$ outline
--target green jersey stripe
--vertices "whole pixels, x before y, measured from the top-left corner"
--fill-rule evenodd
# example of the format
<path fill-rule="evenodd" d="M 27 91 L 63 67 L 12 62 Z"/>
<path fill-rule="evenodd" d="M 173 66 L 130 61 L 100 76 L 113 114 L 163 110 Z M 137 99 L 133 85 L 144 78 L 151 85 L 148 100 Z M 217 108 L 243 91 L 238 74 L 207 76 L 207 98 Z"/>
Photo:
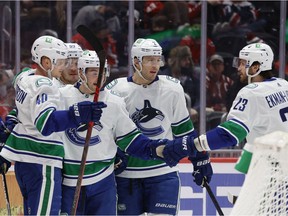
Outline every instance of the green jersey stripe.
<path fill-rule="evenodd" d="M 36 127 L 41 133 L 46 122 L 50 115 L 54 110 L 53 108 L 50 109 L 46 110 L 45 112 L 40 115 L 42 116 L 39 116 L 36 122 Z"/>
<path fill-rule="evenodd" d="M 51 179 L 55 178 L 52 176 L 51 167 L 52 166 L 43 166 L 43 171 L 46 173 L 43 173 L 45 176 L 46 181 L 43 181 L 44 185 L 41 186 L 44 187 L 43 199 L 41 199 L 42 201 L 42 203 L 40 203 L 41 207 L 41 215 L 46 215 L 50 213 L 48 212 L 47 211 L 50 197 L 51 183 Z"/>
<path fill-rule="evenodd" d="M 189 119 L 186 120 L 188 121 L 183 122 L 180 124 L 176 126 L 171 125 L 172 129 L 172 133 L 176 136 L 179 136 L 185 134 L 187 134 L 187 132 L 192 132 L 194 128 L 191 120 Z"/>
<path fill-rule="evenodd" d="M 219 126 L 222 127 L 224 129 L 225 129 L 230 132 L 230 134 L 238 139 L 238 142 L 240 142 L 245 139 L 245 138 L 247 135 L 247 130 L 239 124 L 236 123 L 232 121 L 227 121 L 223 123 Z M 233 134 L 232 132 L 233 130 Z"/>
<path fill-rule="evenodd" d="M 94 174 L 100 171 L 104 168 L 108 167 L 113 163 L 115 159 L 114 159 L 110 161 L 99 161 L 91 163 L 86 163 L 85 168 L 84 175 L 89 175 Z M 63 167 L 63 171 L 65 175 L 76 176 L 80 175 L 79 174 L 80 166 L 80 161 L 79 164 L 71 163 L 65 161 Z"/>
<path fill-rule="evenodd" d="M 138 131 L 132 132 L 131 133 L 126 135 L 126 136 L 119 138 L 117 138 L 116 142 L 117 144 L 120 148 L 121 149 L 125 151 L 126 148 L 127 150 L 127 148 L 133 141 L 139 134 L 140 136 L 140 131 L 136 130 Z"/>
<path fill-rule="evenodd" d="M 42 155 L 47 156 L 51 156 L 63 158 L 64 156 L 64 148 L 62 144 L 60 143 L 54 142 L 50 140 L 46 142 L 44 141 L 46 140 L 32 140 L 31 138 L 27 137 L 18 136 L 14 133 L 11 133 L 11 134 L 6 142 L 6 145 L 15 150 L 18 152 L 24 151 L 27 152 L 33 152 Z"/>

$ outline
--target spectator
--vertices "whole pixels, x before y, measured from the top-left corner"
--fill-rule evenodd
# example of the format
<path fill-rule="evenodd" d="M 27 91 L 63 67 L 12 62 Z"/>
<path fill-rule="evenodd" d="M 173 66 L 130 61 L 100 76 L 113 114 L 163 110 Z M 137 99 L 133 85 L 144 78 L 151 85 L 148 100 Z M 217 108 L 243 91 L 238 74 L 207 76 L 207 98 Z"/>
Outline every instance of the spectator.
<path fill-rule="evenodd" d="M 223 74 L 225 68 L 224 64 L 224 60 L 222 56 L 217 54 L 215 54 L 211 56 L 207 65 L 206 86 L 207 103 L 206 106 L 213 109 L 215 111 L 219 111 L 226 112 L 227 110 L 225 105 L 226 103 L 226 96 L 227 92 L 233 83 L 233 81 L 228 77 Z"/>
<path fill-rule="evenodd" d="M 181 34 L 183 35 L 179 43 L 179 45 L 185 45 L 189 47 L 191 51 L 193 57 L 193 61 L 196 66 L 200 65 L 200 60 L 201 40 L 201 28 L 199 24 L 194 24 L 196 25 L 188 26 L 183 29 Z M 214 54 L 215 54 L 216 50 L 215 45 L 211 39 L 209 38 L 207 38 L 206 46 L 206 50 L 208 58 Z"/>
<path fill-rule="evenodd" d="M 72 38 L 72 42 L 77 43 L 81 46 L 83 50 L 86 49 L 90 50 L 94 49 L 90 45 L 80 34 L 76 32 L 77 25 L 83 24 L 89 27 L 95 34 L 98 38 L 102 42 L 103 46 L 107 52 L 107 60 L 109 65 L 113 68 L 117 68 L 118 64 L 118 61 L 116 47 L 116 42 L 113 38 L 111 28 L 110 30 L 111 22 L 107 24 L 109 19 L 113 14 L 113 10 L 109 7 L 102 5 L 92 6 L 94 5 L 89 5 L 80 9 L 78 13 L 73 22 L 73 28 L 75 33 Z M 115 26 L 115 31 L 117 29 Z"/>
<path fill-rule="evenodd" d="M 200 91 L 199 93 L 200 88 L 199 83 L 199 75 L 196 73 L 192 59 L 192 55 L 189 47 L 185 46 L 177 46 L 170 51 L 169 55 L 167 68 L 159 72 L 159 75 L 168 75 L 176 78 L 180 80 L 180 82 L 183 87 L 185 93 L 189 95 L 191 99 L 191 104 L 192 110 L 190 110 L 190 117 L 192 117 L 193 122 L 197 120 L 197 111 L 195 110 L 199 108 Z"/>
<path fill-rule="evenodd" d="M 10 88 L 12 83 L 13 74 L 11 71 L 11 73 L 7 70 L 1 69 L 0 72 L 0 116 L 2 119 L 6 119 L 5 118 L 14 105 L 14 93 L 13 89 Z"/>
<path fill-rule="evenodd" d="M 233 1 L 231 0 L 232 1 L 227 1 L 223 7 L 223 12 L 222 21 L 219 22 L 214 26 L 213 33 L 214 34 L 231 30 L 231 29 L 236 30 L 238 30 L 242 32 L 250 32 L 250 31 L 254 32 L 262 30 L 264 30 L 265 25 L 266 21 L 263 19 L 258 19 L 259 13 L 259 12 L 251 2 L 246 0 Z"/>

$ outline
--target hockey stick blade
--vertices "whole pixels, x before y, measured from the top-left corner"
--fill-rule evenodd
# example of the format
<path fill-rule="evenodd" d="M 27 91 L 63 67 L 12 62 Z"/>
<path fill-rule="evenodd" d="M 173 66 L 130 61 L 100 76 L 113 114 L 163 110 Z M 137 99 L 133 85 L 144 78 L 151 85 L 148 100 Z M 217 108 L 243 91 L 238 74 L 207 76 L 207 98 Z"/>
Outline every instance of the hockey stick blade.
<path fill-rule="evenodd" d="M 77 30 L 82 37 L 84 37 L 93 48 L 97 54 L 100 62 L 100 66 L 96 86 L 96 88 L 93 101 L 96 102 L 98 101 L 102 78 L 104 73 L 104 69 L 106 57 L 106 52 L 103 47 L 101 43 L 92 31 L 87 27 L 83 25 L 78 25 Z M 76 215 L 78 203 L 80 195 L 83 177 L 84 175 L 85 168 L 89 145 L 92 132 L 92 127 L 93 129 L 94 122 L 89 122 L 82 155 L 79 173 L 76 186 L 74 197 L 72 205 L 71 215 Z"/>
<path fill-rule="evenodd" d="M 210 187 L 206 179 L 204 179 L 204 185 L 203 185 L 206 189 L 216 209 L 219 215 L 224 216 L 224 215 L 220 206 Z"/>
<path fill-rule="evenodd" d="M 11 216 L 11 207 L 9 199 L 8 189 L 7 184 L 6 177 L 5 173 L 2 173 L 3 186 L 4 190 L 4 194 L 6 203 L 8 216 Z"/>

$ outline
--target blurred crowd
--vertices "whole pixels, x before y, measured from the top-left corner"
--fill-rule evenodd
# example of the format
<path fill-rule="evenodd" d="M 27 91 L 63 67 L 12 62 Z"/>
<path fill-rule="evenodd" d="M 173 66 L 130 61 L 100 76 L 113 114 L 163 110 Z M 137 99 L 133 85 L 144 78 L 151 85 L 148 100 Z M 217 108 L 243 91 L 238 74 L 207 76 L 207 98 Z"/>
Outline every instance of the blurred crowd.
<path fill-rule="evenodd" d="M 206 69 L 207 115 L 207 129 L 216 125 L 230 109 L 233 100 L 238 91 L 243 86 L 238 81 L 237 69 L 232 67 L 233 63 L 233 57 L 238 55 L 239 49 L 248 44 L 258 42 L 264 42 L 270 45 L 276 54 L 279 50 L 279 19 L 280 1 L 257 1 L 207 0 L 207 65 Z M 178 78 L 181 82 L 187 97 L 187 103 L 193 120 L 197 125 L 199 109 L 200 91 L 200 76 L 201 72 L 200 63 L 201 21 L 201 1 L 168 1 L 146 0 L 144 1 L 135 1 L 134 22 L 135 39 L 140 37 L 156 39 L 162 47 L 165 61 L 160 73 Z M 108 81 L 121 76 L 126 76 L 131 67 L 128 63 L 128 33 L 129 1 L 72 1 L 72 35 L 71 42 L 76 42 L 84 49 L 91 49 L 90 45 L 77 33 L 76 28 L 80 23 L 89 27 L 101 41 L 108 55 L 108 63 L 111 68 L 111 75 Z M 66 41 L 67 27 L 66 1 L 40 1 L 22 0 L 20 4 L 21 12 L 21 69 L 28 67 L 33 67 L 30 54 L 30 48 L 33 41 L 41 35 L 49 34 Z M 13 62 L 2 55 L 0 75 L 0 111 L 2 118 L 14 107 L 14 89 L 12 85 L 13 77 L 15 73 Z M 0 5 L 2 11 L 7 4 L 14 11 L 15 4 L 3 1 Z M 279 66 L 278 62 L 275 66 L 275 74 Z M 1 40 L 6 40 L 1 34 Z M 277 54 L 275 58 L 277 63 Z"/>

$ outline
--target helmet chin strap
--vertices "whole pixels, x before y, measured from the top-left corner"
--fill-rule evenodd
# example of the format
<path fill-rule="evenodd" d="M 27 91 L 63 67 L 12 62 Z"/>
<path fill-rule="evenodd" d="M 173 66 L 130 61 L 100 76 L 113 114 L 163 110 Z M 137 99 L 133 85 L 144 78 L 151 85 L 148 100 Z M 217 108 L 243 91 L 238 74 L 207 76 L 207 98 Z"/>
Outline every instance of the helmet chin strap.
<path fill-rule="evenodd" d="M 47 70 L 41 65 L 43 64 L 38 65 L 47 73 L 48 78 L 52 79 L 53 77 L 52 76 L 52 72 L 54 68 L 54 66 L 52 63 L 52 68 Z"/>
<path fill-rule="evenodd" d="M 140 70 L 138 70 L 134 63 L 133 61 L 133 66 L 135 69 L 138 75 L 143 79 L 148 82 L 150 81 L 145 78 L 144 77 L 142 74 L 142 64 L 138 64 L 140 65 Z"/>
<path fill-rule="evenodd" d="M 246 69 L 246 74 L 248 78 L 248 84 L 250 84 L 252 80 L 253 77 L 255 77 L 260 74 L 261 70 L 260 69 L 254 74 L 253 75 L 249 74 L 249 68 Z"/>
<path fill-rule="evenodd" d="M 84 80 L 81 76 L 79 76 L 81 81 L 82 81 L 83 84 L 86 89 L 87 89 L 92 93 L 94 93 L 94 91 L 90 89 L 87 83 L 88 83 L 88 81 L 86 75 L 82 74 L 84 76 Z"/>

